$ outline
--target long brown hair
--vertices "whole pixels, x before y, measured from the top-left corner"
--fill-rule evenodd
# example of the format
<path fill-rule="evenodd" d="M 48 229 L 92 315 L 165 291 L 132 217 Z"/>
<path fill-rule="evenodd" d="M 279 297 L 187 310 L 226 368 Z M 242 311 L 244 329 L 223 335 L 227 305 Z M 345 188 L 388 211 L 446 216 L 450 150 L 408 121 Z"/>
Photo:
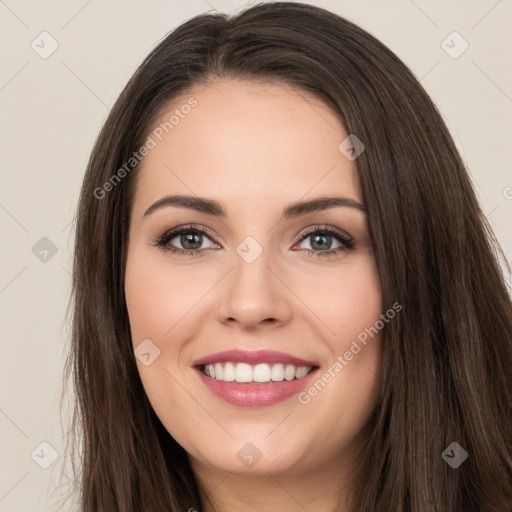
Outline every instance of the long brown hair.
<path fill-rule="evenodd" d="M 302 3 L 277 2 L 256 5 L 236 15 L 204 14 L 188 20 L 165 37 L 143 62 L 119 96 L 97 140 L 85 174 L 77 212 L 73 274 L 73 310 L 71 343 L 64 378 L 73 377 L 76 400 L 69 446 L 79 460 L 78 477 L 83 512 L 202 511 L 199 489 L 185 452 L 162 425 L 146 397 L 135 362 L 124 295 L 124 266 L 129 214 L 137 165 L 102 193 L 98 192 L 144 143 L 151 123 L 175 97 L 219 77 L 288 84 L 320 98 L 338 115 L 347 132 L 355 135 L 367 146 L 356 162 L 369 217 L 370 229 L 386 307 L 398 301 L 404 309 L 383 331 L 383 378 L 381 395 L 372 417 L 372 426 L 360 460 L 358 486 L 352 493 L 354 512 L 509 512 L 512 508 L 512 306 L 500 265 L 503 254 L 479 206 L 466 169 L 439 112 L 414 75 L 396 55 L 370 34 L 344 18 L 317 7 Z M 441 453 L 455 441 L 470 455 L 456 470 L 444 461 Z"/>

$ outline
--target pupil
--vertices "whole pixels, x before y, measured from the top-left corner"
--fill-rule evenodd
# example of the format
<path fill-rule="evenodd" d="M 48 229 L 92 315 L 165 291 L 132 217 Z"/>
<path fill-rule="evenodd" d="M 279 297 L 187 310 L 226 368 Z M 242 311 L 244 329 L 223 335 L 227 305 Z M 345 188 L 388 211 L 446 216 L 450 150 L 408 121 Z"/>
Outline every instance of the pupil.
<path fill-rule="evenodd" d="M 316 244 L 318 239 L 323 239 L 324 241 L 329 238 L 331 238 L 331 237 L 324 235 L 315 235 L 313 238 L 312 244 L 311 244 L 314 249 Z M 331 239 L 331 243 L 327 243 L 322 245 L 322 243 L 318 244 L 318 247 L 315 248 L 324 249 L 328 249 L 330 248 L 332 244 L 332 240 Z"/>
<path fill-rule="evenodd" d="M 181 242 L 184 248 L 192 250 L 197 249 L 199 248 L 201 244 L 201 239 L 200 241 L 201 234 L 199 233 L 195 233 L 191 234 L 181 235 Z M 197 246 L 190 247 L 187 245 L 190 241 L 191 244 L 197 244 Z"/>

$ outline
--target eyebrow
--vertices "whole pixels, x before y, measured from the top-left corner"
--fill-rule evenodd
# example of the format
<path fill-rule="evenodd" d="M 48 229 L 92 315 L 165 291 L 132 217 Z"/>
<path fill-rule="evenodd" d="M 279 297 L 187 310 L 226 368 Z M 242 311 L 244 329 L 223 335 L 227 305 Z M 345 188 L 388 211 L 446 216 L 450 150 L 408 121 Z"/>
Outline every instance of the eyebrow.
<path fill-rule="evenodd" d="M 334 207 L 347 207 L 352 208 L 367 214 L 367 208 L 362 204 L 355 200 L 346 197 L 330 196 L 325 196 L 306 201 L 300 201 L 287 206 L 281 211 L 281 219 L 288 219 L 295 218 L 308 213 L 322 211 Z M 210 215 L 223 218 L 227 216 L 226 212 L 218 201 L 201 197 L 184 195 L 174 195 L 163 197 L 151 205 L 145 212 L 143 217 L 146 217 L 163 208 L 172 206 L 182 208 L 195 210 Z"/>

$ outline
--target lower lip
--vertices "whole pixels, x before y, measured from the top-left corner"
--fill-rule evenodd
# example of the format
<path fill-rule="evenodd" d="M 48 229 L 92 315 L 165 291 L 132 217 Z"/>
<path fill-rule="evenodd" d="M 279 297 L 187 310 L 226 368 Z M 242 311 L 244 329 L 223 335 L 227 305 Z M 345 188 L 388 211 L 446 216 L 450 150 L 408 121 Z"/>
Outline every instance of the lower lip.
<path fill-rule="evenodd" d="M 257 383 L 239 383 L 235 381 L 229 382 L 219 380 L 206 376 L 201 369 L 196 368 L 202 381 L 213 394 L 225 401 L 234 405 L 248 407 L 252 407 L 269 406 L 289 398 L 297 394 L 305 388 L 319 368 L 315 368 L 302 378 L 289 381 L 285 380 L 279 382 Z"/>

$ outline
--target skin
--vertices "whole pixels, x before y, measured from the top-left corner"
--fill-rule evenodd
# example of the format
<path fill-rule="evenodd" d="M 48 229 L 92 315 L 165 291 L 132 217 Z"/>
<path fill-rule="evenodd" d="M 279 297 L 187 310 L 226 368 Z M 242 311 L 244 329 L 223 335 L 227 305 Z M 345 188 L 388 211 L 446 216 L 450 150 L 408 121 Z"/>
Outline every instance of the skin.
<path fill-rule="evenodd" d="M 190 364 L 199 358 L 218 351 L 235 348 L 276 350 L 319 362 L 321 376 L 345 352 L 364 329 L 373 326 L 383 312 L 381 291 L 366 214 L 351 207 L 335 207 L 280 221 L 280 210 L 292 203 L 322 196 L 342 196 L 364 203 L 355 166 L 337 147 L 348 135 L 336 116 L 318 99 L 288 86 L 222 79 L 192 91 L 175 100 L 155 124 L 155 128 L 193 95 L 199 104 L 143 159 L 131 211 L 125 289 L 134 348 L 148 337 L 161 353 L 148 367 L 136 360 L 148 399 L 167 430 L 187 452 L 203 496 L 208 495 L 216 507 L 205 506 L 206 512 L 219 511 L 313 511 L 348 510 L 347 498 L 358 450 L 366 435 L 363 429 L 377 402 L 381 385 L 381 334 L 375 335 L 311 401 L 304 405 L 295 396 L 271 406 L 250 408 L 231 405 L 211 394 Z M 203 236 L 200 256 L 175 255 L 153 244 L 169 229 L 192 222 L 211 231 L 216 240 Z M 156 201 L 173 193 L 217 199 L 228 213 L 224 219 L 188 209 L 168 206 L 144 217 L 144 212 Z M 312 235 L 300 242 L 300 236 L 309 227 L 330 226 L 352 236 L 356 247 L 328 256 L 309 255 L 307 250 L 321 252 Z M 248 235 L 256 239 L 264 252 L 250 265 L 235 250 Z M 261 459 L 250 468 L 242 464 L 236 453 L 249 441 L 261 452 Z M 178 234 L 169 245 L 184 249 Z M 334 249 L 343 245 L 327 233 Z"/>

